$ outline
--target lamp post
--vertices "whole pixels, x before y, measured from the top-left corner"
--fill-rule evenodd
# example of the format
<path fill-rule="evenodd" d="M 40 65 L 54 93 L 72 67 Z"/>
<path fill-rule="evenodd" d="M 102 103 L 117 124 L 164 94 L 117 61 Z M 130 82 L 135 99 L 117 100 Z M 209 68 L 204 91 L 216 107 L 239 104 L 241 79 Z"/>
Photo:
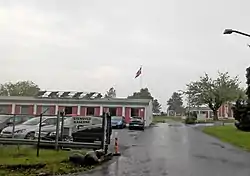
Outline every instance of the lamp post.
<path fill-rule="evenodd" d="M 230 34 L 235 33 L 245 36 L 250 37 L 250 34 L 249 34 L 235 30 L 231 29 L 225 29 L 223 33 L 224 34 Z"/>

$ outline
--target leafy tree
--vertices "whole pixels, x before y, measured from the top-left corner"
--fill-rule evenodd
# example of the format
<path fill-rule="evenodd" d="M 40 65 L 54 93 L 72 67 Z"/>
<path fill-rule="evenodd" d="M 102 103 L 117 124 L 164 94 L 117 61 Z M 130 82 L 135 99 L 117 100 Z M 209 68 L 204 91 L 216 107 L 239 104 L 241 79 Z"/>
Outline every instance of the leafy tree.
<path fill-rule="evenodd" d="M 155 113 L 159 113 L 161 109 L 161 106 L 157 99 L 154 99 L 150 92 L 149 93 L 149 89 L 147 88 L 143 88 L 139 91 L 141 92 L 134 92 L 133 95 L 126 97 L 129 99 L 149 99 L 153 100 L 152 105 L 153 103 L 153 112 Z"/>
<path fill-rule="evenodd" d="M 182 95 L 181 93 L 174 92 L 171 97 L 167 102 L 168 107 L 169 105 L 168 110 L 171 110 L 177 113 L 182 113 L 186 110 L 183 108 L 183 104 Z"/>
<path fill-rule="evenodd" d="M 134 92 L 133 95 L 126 97 L 129 99 L 153 99 L 152 95 L 151 94 L 148 89 L 149 88 L 143 88 L 139 91 L 141 92 Z"/>
<path fill-rule="evenodd" d="M 105 98 L 115 98 L 116 96 L 116 91 L 113 87 L 109 89 L 105 95 Z"/>
<path fill-rule="evenodd" d="M 196 81 L 194 81 L 186 85 L 188 90 L 183 92 L 189 96 L 189 103 L 194 106 L 206 105 L 210 106 L 209 107 L 213 112 L 214 116 L 214 120 L 218 120 L 218 116 L 217 112 L 218 110 L 224 103 L 237 100 L 237 99 L 241 98 L 242 94 L 242 90 L 238 87 L 240 83 L 238 77 L 230 77 L 227 71 L 224 73 L 218 72 L 218 77 L 215 79 L 210 78 L 207 73 L 206 75 L 200 77 L 200 80 Z"/>
<path fill-rule="evenodd" d="M 20 81 L 16 83 L 9 82 L 4 84 L 1 84 L 0 87 L 0 96 L 34 96 L 38 93 L 40 89 L 38 85 L 31 81 Z"/>
<path fill-rule="evenodd" d="M 160 113 L 161 108 L 161 104 L 159 103 L 157 99 L 154 99 L 152 103 L 153 105 L 153 113 Z"/>

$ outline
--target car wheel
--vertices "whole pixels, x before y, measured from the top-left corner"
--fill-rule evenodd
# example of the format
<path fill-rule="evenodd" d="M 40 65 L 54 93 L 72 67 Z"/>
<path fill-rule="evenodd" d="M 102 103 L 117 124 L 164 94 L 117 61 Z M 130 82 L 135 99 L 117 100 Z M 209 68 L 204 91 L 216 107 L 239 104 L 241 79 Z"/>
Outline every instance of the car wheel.
<path fill-rule="evenodd" d="M 25 139 L 27 139 L 34 140 L 35 138 L 35 133 L 33 132 L 28 133 L 25 137 Z"/>

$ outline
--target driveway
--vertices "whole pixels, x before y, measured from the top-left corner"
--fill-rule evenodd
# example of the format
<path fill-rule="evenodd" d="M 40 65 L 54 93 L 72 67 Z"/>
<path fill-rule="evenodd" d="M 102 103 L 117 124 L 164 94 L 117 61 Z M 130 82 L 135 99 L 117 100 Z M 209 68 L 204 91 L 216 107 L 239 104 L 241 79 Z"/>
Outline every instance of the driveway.
<path fill-rule="evenodd" d="M 177 122 L 172 122 L 169 124 L 159 124 L 155 127 L 151 127 L 143 132 L 131 131 L 126 129 L 118 131 L 118 136 L 120 140 L 120 145 L 122 156 L 114 160 L 111 164 L 107 164 L 90 173 L 81 174 L 85 176 L 167 176 L 165 175 L 174 176 L 250 176 L 250 154 L 228 144 L 225 144 L 214 138 L 204 134 L 200 131 L 189 126 L 189 127 Z"/>

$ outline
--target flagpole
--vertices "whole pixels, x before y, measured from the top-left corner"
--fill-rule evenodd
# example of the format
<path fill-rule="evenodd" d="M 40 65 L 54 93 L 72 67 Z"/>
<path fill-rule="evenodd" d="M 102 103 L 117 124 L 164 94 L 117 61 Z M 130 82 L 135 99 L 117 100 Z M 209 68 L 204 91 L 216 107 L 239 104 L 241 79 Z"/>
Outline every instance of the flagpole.
<path fill-rule="evenodd" d="M 143 72 L 142 65 L 140 66 L 142 70 L 141 72 L 140 79 L 140 91 L 142 88 L 142 80 Z"/>

